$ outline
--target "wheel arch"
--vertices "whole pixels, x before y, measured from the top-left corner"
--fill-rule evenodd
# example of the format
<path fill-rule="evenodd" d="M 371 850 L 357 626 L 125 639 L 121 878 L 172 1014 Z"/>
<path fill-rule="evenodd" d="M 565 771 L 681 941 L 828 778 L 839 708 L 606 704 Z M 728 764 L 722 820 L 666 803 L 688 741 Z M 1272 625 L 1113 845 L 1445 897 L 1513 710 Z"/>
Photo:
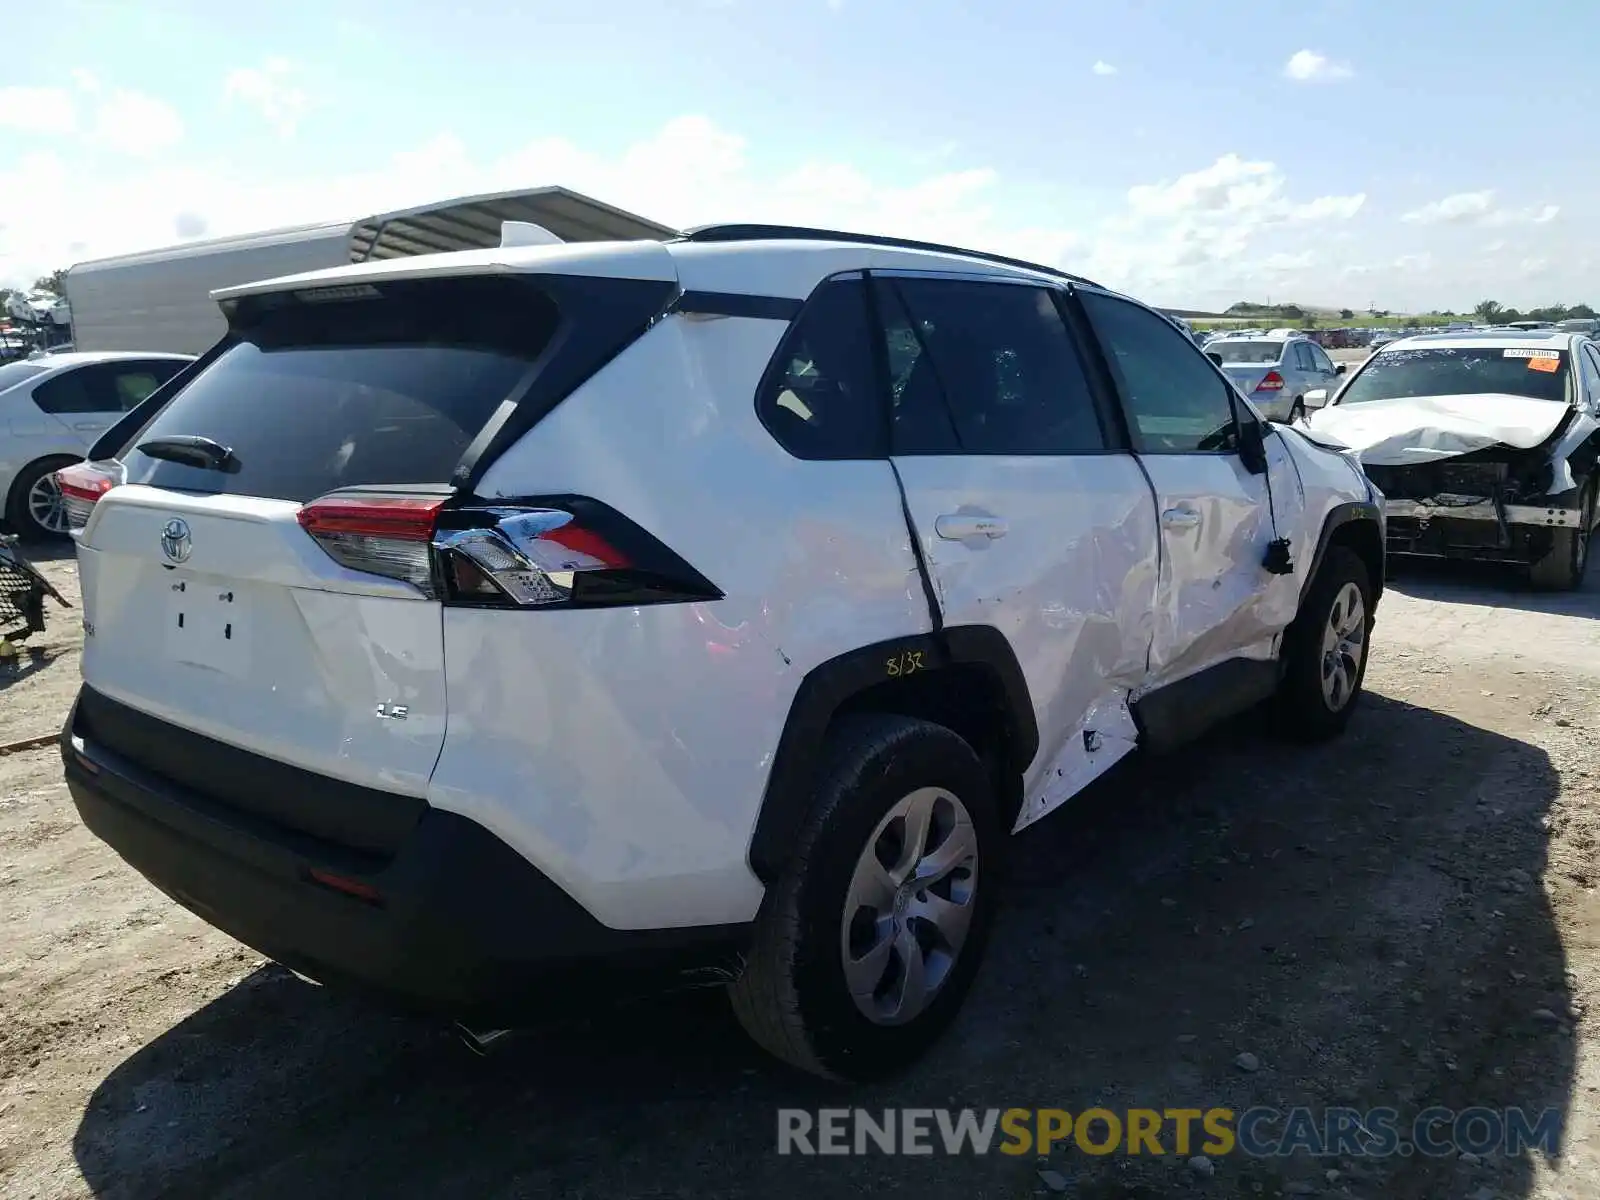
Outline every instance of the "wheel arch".
<path fill-rule="evenodd" d="M 0 516 L 9 521 L 15 517 L 18 504 L 24 499 L 24 481 L 28 480 L 35 469 L 50 462 L 59 464 L 55 469 L 83 461 L 83 454 L 60 450 L 56 450 L 37 455 L 17 467 L 6 486 L 5 493 L 0 499 Z"/>
<path fill-rule="evenodd" d="M 821 663 L 806 674 L 795 694 L 774 758 L 747 854 L 752 871 L 769 887 L 780 877 L 798 832 L 812 805 L 812 769 L 836 720 L 860 712 L 887 712 L 929 720 L 947 726 L 968 741 L 993 772 L 1006 828 L 1020 806 L 1022 775 L 1038 751 L 1039 735 L 1030 693 L 1015 653 L 1006 637 L 992 626 L 956 626 L 939 632 L 892 639 L 857 648 Z"/>
<path fill-rule="evenodd" d="M 1367 569 L 1372 586 L 1372 603 L 1375 608 L 1384 588 L 1385 554 L 1382 510 L 1373 501 L 1358 501 L 1340 504 L 1331 509 L 1324 521 L 1310 569 L 1305 575 L 1301 590 L 1302 600 L 1316 577 L 1330 547 L 1336 545 L 1348 547 L 1360 558 Z"/>

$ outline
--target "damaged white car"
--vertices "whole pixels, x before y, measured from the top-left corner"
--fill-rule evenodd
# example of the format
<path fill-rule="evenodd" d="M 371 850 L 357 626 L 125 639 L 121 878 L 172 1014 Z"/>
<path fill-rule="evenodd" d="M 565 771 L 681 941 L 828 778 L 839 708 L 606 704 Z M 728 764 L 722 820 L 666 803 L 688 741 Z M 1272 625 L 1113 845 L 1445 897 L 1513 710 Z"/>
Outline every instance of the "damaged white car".
<path fill-rule="evenodd" d="M 1534 586 L 1566 591 L 1582 584 L 1596 515 L 1597 459 L 1600 447 L 1600 345 L 1582 336 L 1550 330 L 1419 335 L 1397 341 L 1372 356 L 1331 401 L 1308 419 L 1310 431 L 1355 449 L 1371 479 L 1387 497 L 1387 550 L 1392 554 L 1458 558 L 1525 565 Z"/>

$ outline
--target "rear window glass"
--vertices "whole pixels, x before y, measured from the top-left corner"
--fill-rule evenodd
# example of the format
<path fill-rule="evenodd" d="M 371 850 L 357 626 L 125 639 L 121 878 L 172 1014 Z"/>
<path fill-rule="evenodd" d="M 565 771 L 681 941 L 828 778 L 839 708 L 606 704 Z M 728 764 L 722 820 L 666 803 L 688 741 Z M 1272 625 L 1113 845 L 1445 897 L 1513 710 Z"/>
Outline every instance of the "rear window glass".
<path fill-rule="evenodd" d="M 1270 341 L 1212 341 L 1205 346 L 1206 353 L 1219 355 L 1224 364 L 1274 364 L 1279 362 L 1285 343 Z"/>
<path fill-rule="evenodd" d="M 25 362 L 14 362 L 0 366 L 0 393 L 42 373 L 46 368 Z"/>
<path fill-rule="evenodd" d="M 157 459 L 131 447 L 124 456 L 129 481 L 180 490 L 234 493 L 304 502 L 338 487 L 446 483 L 464 452 L 501 404 L 528 382 L 531 363 L 548 344 L 559 320 L 553 303 L 527 280 L 493 278 L 407 281 L 322 296 L 315 292 L 252 299 L 234 318 L 233 333 L 239 340 L 189 383 L 132 441 L 133 447 L 157 437 L 201 435 L 233 450 L 240 468 L 229 474 Z"/>
<path fill-rule="evenodd" d="M 1567 353 L 1538 347 L 1434 347 L 1386 351 L 1371 358 L 1338 398 L 1339 405 L 1387 399 L 1501 393 L 1560 403 L 1567 402 L 1569 370 Z"/>

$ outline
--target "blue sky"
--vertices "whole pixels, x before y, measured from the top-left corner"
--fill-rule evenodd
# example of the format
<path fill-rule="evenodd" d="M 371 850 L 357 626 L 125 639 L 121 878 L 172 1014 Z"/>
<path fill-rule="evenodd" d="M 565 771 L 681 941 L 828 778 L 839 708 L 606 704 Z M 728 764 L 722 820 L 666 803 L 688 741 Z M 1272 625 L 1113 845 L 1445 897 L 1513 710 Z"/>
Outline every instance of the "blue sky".
<path fill-rule="evenodd" d="M 830 0 L 525 1 L 515 13 L 479 0 L 427 5 L 414 0 L 277 0 L 272 5 L 58 0 L 8 13 L 9 49 L 0 66 L 0 285 L 82 258 L 301 221 L 351 217 L 478 190 L 560 183 L 675 225 L 730 219 L 801 221 L 955 241 L 1051 260 L 1163 304 L 1217 306 L 1248 297 L 1388 309 L 1600 299 L 1600 86 L 1582 0 L 1361 0 L 1156 2 Z"/>

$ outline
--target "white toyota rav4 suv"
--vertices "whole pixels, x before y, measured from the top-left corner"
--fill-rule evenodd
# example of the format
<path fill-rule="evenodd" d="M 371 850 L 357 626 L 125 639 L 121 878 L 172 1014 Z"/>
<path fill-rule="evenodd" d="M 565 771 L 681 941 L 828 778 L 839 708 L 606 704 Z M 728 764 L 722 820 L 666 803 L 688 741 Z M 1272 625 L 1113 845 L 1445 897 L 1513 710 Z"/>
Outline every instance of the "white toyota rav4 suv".
<path fill-rule="evenodd" d="M 1158 312 L 1086 281 L 1009 259 L 901 240 L 762 226 L 717 226 L 672 242 L 511 247 L 364 264 L 217 292 L 231 333 L 61 475 L 77 523 L 85 622 L 84 685 L 62 736 L 66 776 L 85 823 L 177 902 L 300 973 L 492 1028 L 546 1008 L 688 984 L 729 984 L 738 1018 L 764 1047 L 801 1069 L 860 1080 L 906 1065 L 952 1020 L 981 963 L 1006 836 L 1057 808 L 1138 745 L 1164 750 L 1269 697 L 1286 730 L 1315 738 L 1342 729 L 1360 690 L 1383 565 L 1382 501 L 1347 454 L 1261 420 L 1203 353 Z"/>

